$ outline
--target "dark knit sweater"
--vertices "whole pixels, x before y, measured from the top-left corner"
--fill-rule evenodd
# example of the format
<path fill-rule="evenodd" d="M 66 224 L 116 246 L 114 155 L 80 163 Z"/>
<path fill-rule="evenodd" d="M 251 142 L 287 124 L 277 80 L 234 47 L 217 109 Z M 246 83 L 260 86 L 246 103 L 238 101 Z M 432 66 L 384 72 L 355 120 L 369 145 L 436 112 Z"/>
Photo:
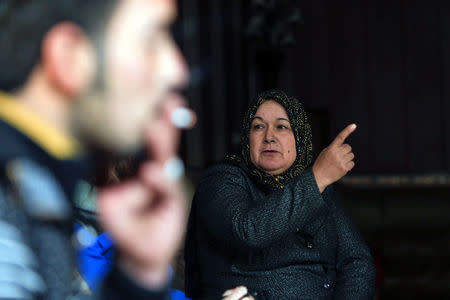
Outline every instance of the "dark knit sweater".
<path fill-rule="evenodd" d="M 249 177 L 245 166 L 237 166 L 229 164 L 221 164 L 210 169 L 199 184 L 194 200 L 189 222 L 185 253 L 186 265 L 186 294 L 196 299 L 220 299 L 220 295 L 227 289 L 240 285 L 246 285 L 251 292 L 257 293 L 256 299 L 373 299 L 375 283 L 375 270 L 369 250 L 357 229 L 348 216 L 332 187 L 328 187 L 321 195 L 318 189 L 312 170 L 308 169 L 292 180 L 282 189 L 273 189 L 266 186 L 257 184 Z"/>

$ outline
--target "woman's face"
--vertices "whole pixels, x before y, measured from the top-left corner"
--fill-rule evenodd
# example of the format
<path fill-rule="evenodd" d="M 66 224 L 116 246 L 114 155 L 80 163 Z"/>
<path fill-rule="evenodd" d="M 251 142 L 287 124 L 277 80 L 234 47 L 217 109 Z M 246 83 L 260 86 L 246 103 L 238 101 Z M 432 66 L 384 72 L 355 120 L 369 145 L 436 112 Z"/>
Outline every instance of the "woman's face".
<path fill-rule="evenodd" d="M 249 140 L 250 140 L 250 158 L 252 163 L 258 168 L 270 174 L 275 175 L 282 173 L 292 165 L 296 158 L 296 148 L 295 139 L 288 116 L 283 106 L 274 101 L 266 101 L 260 105 L 251 124 Z"/>

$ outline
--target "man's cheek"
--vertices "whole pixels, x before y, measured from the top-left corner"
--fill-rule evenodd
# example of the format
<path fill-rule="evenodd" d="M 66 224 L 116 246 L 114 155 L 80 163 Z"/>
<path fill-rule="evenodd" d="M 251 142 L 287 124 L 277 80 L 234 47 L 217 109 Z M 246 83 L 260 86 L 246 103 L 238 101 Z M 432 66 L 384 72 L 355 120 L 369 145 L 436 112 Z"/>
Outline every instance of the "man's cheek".
<path fill-rule="evenodd" d="M 146 90 L 152 83 L 152 70 L 154 70 L 154 63 L 152 59 L 147 58 L 144 56 L 130 56 L 127 60 L 122 63 L 119 71 L 123 77 L 124 83 L 131 86 L 135 89 L 142 90 Z"/>
<path fill-rule="evenodd" d="M 112 54 L 110 58 L 110 67 L 111 71 L 109 75 L 111 78 L 113 87 L 118 89 L 118 92 L 129 91 L 127 92 L 135 93 L 139 91 L 147 89 L 152 83 L 152 72 L 154 69 L 154 59 L 145 54 L 139 47 L 133 47 L 129 46 L 125 49 L 121 49 Z"/>

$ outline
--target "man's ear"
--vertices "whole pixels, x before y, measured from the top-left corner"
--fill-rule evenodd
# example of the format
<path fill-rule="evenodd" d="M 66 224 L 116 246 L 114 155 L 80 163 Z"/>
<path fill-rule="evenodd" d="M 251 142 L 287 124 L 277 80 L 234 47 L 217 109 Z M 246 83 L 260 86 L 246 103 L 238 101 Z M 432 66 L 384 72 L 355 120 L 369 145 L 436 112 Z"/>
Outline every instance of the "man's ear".
<path fill-rule="evenodd" d="M 45 36 L 42 45 L 42 58 L 41 65 L 51 85 L 61 93 L 69 97 L 75 97 L 84 91 L 91 83 L 95 75 L 96 70 L 95 61 L 95 53 L 93 45 L 85 32 L 76 24 L 69 22 L 62 22 L 52 27 Z"/>

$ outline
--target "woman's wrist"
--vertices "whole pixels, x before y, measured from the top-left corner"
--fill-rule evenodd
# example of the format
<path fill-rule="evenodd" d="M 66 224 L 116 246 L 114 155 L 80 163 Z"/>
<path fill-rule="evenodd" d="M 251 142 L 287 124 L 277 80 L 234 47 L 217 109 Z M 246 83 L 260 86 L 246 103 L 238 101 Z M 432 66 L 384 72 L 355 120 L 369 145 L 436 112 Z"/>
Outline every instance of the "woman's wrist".
<path fill-rule="evenodd" d="M 323 175 L 322 177 L 321 173 L 319 169 L 318 171 L 315 165 L 312 167 L 312 171 L 318 187 L 321 194 L 325 189 L 329 185 L 325 183 L 325 180 L 323 180 Z"/>

